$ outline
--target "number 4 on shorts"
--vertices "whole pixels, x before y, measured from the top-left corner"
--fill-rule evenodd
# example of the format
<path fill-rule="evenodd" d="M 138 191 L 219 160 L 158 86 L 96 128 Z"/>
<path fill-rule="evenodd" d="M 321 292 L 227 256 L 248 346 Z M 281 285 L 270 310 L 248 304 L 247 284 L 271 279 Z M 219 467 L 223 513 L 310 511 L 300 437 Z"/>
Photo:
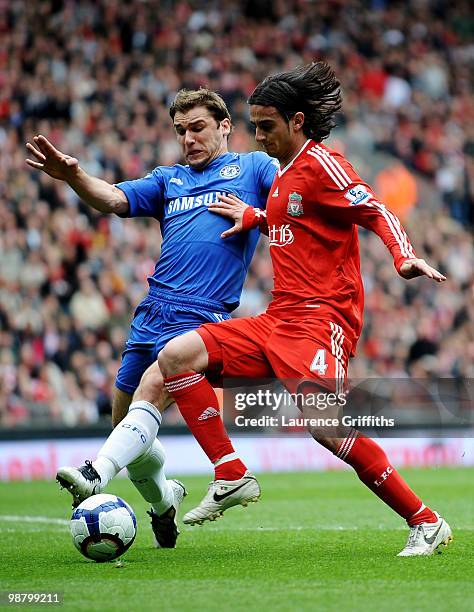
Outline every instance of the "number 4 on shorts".
<path fill-rule="evenodd" d="M 326 349 L 318 349 L 314 357 L 310 367 L 310 371 L 317 373 L 322 376 L 324 376 L 329 365 L 326 362 Z"/>

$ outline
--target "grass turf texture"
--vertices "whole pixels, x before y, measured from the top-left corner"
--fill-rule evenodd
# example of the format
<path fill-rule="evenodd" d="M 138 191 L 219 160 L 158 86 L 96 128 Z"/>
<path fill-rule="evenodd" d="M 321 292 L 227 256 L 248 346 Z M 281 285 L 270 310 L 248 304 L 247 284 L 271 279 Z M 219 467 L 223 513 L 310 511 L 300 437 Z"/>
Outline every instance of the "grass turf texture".
<path fill-rule="evenodd" d="M 152 545 L 152 535 L 145 512 L 146 505 L 128 480 L 116 479 L 106 491 L 121 496 L 132 505 L 137 515 L 138 531 L 136 541 L 122 559 L 123 567 L 116 567 L 116 562 L 97 564 L 82 557 L 72 545 L 67 524 L 15 521 L 15 515 L 69 519 L 69 495 L 52 482 L 0 483 L 0 590 L 27 591 L 61 591 L 64 595 L 63 610 L 156 610 L 160 611 L 303 610 L 474 610 L 474 561 L 473 546 L 474 520 L 474 469 L 431 469 L 403 471 L 409 482 L 428 504 L 442 512 L 454 530 L 454 541 L 443 553 L 427 558 L 396 558 L 396 553 L 404 546 L 408 531 L 403 522 L 368 491 L 350 471 L 326 473 L 270 474 L 259 476 L 264 495 L 258 504 L 230 509 L 218 522 L 192 527 L 180 526 L 181 532 L 176 550 L 156 550 Z M 180 514 L 199 502 L 208 483 L 205 478 L 185 477 L 189 492 Z"/>

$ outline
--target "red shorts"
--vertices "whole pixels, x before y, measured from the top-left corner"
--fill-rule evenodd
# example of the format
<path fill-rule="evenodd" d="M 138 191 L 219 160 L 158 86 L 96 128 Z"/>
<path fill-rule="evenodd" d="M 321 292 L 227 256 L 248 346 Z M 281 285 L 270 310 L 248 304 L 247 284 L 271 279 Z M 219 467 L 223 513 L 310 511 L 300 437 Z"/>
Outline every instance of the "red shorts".
<path fill-rule="evenodd" d="M 223 378 L 279 378 L 291 393 L 296 392 L 302 383 L 309 382 L 338 393 L 343 392 L 349 356 L 351 352 L 352 338 L 341 326 L 331 321 L 314 318 L 299 321 L 287 322 L 265 313 L 258 316 L 229 320 L 219 323 L 204 324 L 196 330 L 203 339 L 209 355 L 209 372 Z"/>

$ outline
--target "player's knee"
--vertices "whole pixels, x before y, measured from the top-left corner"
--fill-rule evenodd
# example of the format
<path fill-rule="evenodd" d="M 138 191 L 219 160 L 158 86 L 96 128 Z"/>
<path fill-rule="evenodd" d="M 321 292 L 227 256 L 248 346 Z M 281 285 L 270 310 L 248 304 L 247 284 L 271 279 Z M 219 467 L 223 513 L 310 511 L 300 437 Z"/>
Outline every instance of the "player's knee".
<path fill-rule="evenodd" d="M 146 370 L 142 377 L 133 397 L 133 401 L 144 400 L 154 405 L 159 410 L 165 399 L 166 392 L 164 388 L 163 377 L 157 362 L 156 362 Z"/>
<path fill-rule="evenodd" d="M 158 357 L 158 364 L 164 378 L 175 375 L 192 371 L 197 372 L 202 372 L 206 370 L 208 366 L 208 354 L 207 349 L 199 333 L 193 331 L 177 337 L 168 342 Z"/>
<path fill-rule="evenodd" d="M 156 362 L 146 370 L 141 379 L 140 383 L 140 387 L 153 390 L 157 392 L 161 392 L 164 387 L 163 377 L 157 362 Z"/>
<path fill-rule="evenodd" d="M 180 347 L 180 343 L 174 340 L 169 341 L 158 355 L 158 364 L 163 376 L 168 377 L 182 372 L 185 367 L 185 361 L 183 357 L 183 352 Z"/>
<path fill-rule="evenodd" d="M 334 453 L 339 449 L 340 440 L 335 434 L 331 435 L 323 428 L 309 426 L 308 430 L 312 437 L 319 443 L 330 451 Z"/>

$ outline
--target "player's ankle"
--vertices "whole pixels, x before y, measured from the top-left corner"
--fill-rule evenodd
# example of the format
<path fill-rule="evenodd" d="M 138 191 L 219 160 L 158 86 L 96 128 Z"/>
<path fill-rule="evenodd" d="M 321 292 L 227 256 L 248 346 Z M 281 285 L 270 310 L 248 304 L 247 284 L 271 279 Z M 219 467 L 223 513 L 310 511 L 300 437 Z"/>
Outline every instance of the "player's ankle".
<path fill-rule="evenodd" d="M 407 520 L 407 524 L 411 527 L 418 525 L 422 523 L 434 523 L 438 521 L 438 517 L 429 507 L 425 507 L 416 513 Z"/>
<path fill-rule="evenodd" d="M 106 486 L 110 480 L 115 477 L 119 470 L 115 463 L 109 458 L 102 455 L 100 455 L 91 463 L 99 475 L 101 479 L 101 483 L 102 487 Z"/>
<path fill-rule="evenodd" d="M 234 460 L 223 463 L 215 467 L 215 480 L 238 480 L 243 477 L 247 470 L 245 464 L 239 459 L 234 459 Z"/>

